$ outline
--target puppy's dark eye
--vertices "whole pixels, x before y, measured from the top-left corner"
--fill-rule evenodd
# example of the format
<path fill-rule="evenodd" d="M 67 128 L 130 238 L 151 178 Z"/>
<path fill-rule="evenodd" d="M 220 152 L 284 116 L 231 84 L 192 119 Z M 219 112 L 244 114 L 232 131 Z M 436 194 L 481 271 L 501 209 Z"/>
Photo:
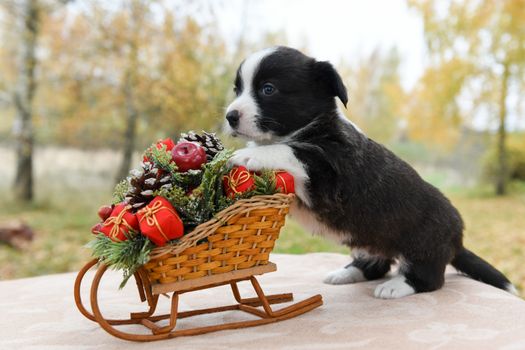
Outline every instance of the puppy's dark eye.
<path fill-rule="evenodd" d="M 233 88 L 233 91 L 237 97 L 239 94 L 239 90 L 235 85 Z"/>
<path fill-rule="evenodd" d="M 261 91 L 261 93 L 264 95 L 269 96 L 275 93 L 276 89 L 274 85 L 270 83 L 266 83 L 262 86 Z"/>

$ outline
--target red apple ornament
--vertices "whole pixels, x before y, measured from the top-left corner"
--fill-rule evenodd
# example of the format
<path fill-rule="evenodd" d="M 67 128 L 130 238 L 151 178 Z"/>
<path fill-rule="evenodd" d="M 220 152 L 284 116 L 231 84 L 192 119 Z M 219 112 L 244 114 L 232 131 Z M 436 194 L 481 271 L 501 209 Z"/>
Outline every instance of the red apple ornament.
<path fill-rule="evenodd" d="M 105 206 L 101 206 L 98 211 L 98 216 L 102 219 L 100 220 L 104 221 L 108 218 L 109 218 L 113 210 L 113 207 L 108 205 L 103 205 Z"/>
<path fill-rule="evenodd" d="M 204 148 L 199 144 L 195 142 L 182 141 L 176 144 L 172 150 L 172 158 L 175 162 L 180 172 L 186 172 L 192 169 L 200 169 L 202 165 L 206 162 L 206 152 Z"/>

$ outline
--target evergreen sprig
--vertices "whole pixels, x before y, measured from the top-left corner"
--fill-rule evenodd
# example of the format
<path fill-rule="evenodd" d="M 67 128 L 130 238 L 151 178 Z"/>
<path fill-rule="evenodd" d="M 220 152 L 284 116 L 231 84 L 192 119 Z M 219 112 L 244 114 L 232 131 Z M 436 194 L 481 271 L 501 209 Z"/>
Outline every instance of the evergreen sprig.
<path fill-rule="evenodd" d="M 211 162 L 207 163 L 204 167 L 204 171 L 201 183 L 197 190 L 201 192 L 205 201 L 211 205 L 217 204 L 218 197 L 223 196 L 222 187 L 222 179 L 224 175 L 226 175 L 231 168 L 228 164 L 228 161 L 233 154 L 232 150 L 227 149 L 218 153 Z"/>
<path fill-rule="evenodd" d="M 203 170 L 199 169 L 191 169 L 186 172 L 182 173 L 171 173 L 172 179 L 172 183 L 177 186 L 181 187 L 187 191 L 196 187 L 201 183 L 203 175 Z"/>
<path fill-rule="evenodd" d="M 161 196 L 165 198 L 173 205 L 175 209 L 183 208 L 187 205 L 190 200 L 186 193 L 184 189 L 174 184 L 171 188 L 162 188 L 154 192 L 154 196 Z"/>
<path fill-rule="evenodd" d="M 128 179 L 124 179 L 121 181 L 115 186 L 113 194 L 113 203 L 116 204 L 120 203 L 124 201 L 127 193 L 129 192 L 130 188 L 129 180 Z"/>
<path fill-rule="evenodd" d="M 163 143 L 159 149 L 156 144 L 154 144 L 145 151 L 144 156 L 155 164 L 159 168 L 171 174 L 176 174 L 178 169 L 176 164 L 172 160 L 172 154 L 167 150 L 167 146 Z"/>
<path fill-rule="evenodd" d="M 269 195 L 277 193 L 278 191 L 276 187 L 276 177 L 274 171 L 265 169 L 259 175 L 255 174 L 254 176 L 255 184 L 255 189 L 249 195 L 250 197 L 254 195 Z"/>
<path fill-rule="evenodd" d="M 131 232 L 127 240 L 121 241 L 114 241 L 103 234 L 99 234 L 94 240 L 88 243 L 88 247 L 92 249 L 92 255 L 100 261 L 108 265 L 113 269 L 123 271 L 123 281 L 118 288 L 123 288 L 130 277 L 143 265 L 148 262 L 150 252 L 155 246 L 149 239 L 135 232 Z"/>

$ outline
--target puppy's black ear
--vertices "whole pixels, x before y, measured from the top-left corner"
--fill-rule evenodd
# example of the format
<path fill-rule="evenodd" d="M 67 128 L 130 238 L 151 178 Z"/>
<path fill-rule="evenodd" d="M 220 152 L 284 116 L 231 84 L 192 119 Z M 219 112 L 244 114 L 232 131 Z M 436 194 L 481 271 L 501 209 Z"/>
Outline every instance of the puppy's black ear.
<path fill-rule="evenodd" d="M 339 98 L 346 108 L 348 100 L 347 90 L 344 85 L 340 76 L 332 65 L 332 64 L 327 61 L 319 61 L 314 63 L 314 68 L 317 80 L 319 80 L 332 96 Z"/>

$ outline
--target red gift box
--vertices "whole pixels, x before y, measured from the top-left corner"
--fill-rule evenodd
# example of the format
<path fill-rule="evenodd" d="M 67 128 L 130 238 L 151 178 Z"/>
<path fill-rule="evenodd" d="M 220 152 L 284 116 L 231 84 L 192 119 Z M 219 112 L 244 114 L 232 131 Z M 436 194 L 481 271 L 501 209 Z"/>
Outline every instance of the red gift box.
<path fill-rule="evenodd" d="M 169 241 L 180 237 L 183 235 L 184 231 L 183 223 L 175 210 L 168 200 L 162 197 L 157 196 L 145 207 L 138 211 L 137 214 L 141 233 L 158 246 L 163 246 Z"/>
<path fill-rule="evenodd" d="M 289 193 L 295 193 L 294 184 L 294 180 L 293 176 L 289 173 L 284 171 L 276 171 L 275 174 L 276 184 L 276 188 L 282 193 L 288 194 Z"/>
<path fill-rule="evenodd" d="M 233 197 L 237 194 L 245 192 L 254 188 L 255 182 L 253 175 L 243 166 L 239 166 L 233 168 L 228 174 L 223 177 L 223 185 L 225 192 L 227 196 Z"/>
<path fill-rule="evenodd" d="M 127 239 L 126 235 L 130 230 L 139 231 L 139 223 L 136 216 L 130 212 L 131 206 L 124 203 L 122 203 L 115 206 L 115 207 L 111 213 L 110 217 L 105 220 L 102 224 L 100 231 L 105 235 L 115 241 L 123 241 Z"/>

